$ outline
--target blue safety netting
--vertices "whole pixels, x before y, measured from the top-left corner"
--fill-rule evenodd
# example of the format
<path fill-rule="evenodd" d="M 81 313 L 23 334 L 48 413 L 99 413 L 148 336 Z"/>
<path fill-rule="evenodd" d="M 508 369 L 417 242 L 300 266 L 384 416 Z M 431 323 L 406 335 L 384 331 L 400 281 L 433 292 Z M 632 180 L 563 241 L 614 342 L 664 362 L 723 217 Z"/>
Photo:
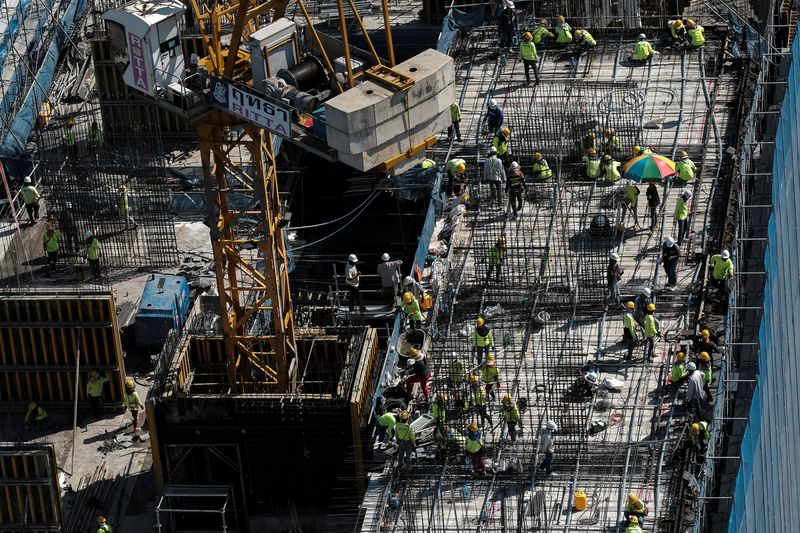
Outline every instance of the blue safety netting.
<path fill-rule="evenodd" d="M 443 21 L 442 29 L 437 44 L 437 51 L 446 54 L 459 29 L 477 27 L 483 22 L 485 13 L 485 5 L 477 5 L 467 9 L 452 8 L 449 10 Z"/>
<path fill-rule="evenodd" d="M 18 2 L 13 9 L 13 13 L 7 21 L 5 29 L 0 37 L 0 68 L 4 65 L 8 53 L 18 33 L 32 0 L 23 0 Z M 0 9 L 7 13 L 12 10 L 11 6 L 6 4 L 0 7 Z"/>

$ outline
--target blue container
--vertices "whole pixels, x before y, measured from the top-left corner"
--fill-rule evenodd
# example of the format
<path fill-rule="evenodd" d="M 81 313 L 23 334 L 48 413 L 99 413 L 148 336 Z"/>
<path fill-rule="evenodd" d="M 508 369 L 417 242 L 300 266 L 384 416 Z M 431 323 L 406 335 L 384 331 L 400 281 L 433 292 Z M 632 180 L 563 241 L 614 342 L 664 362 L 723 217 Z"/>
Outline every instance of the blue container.
<path fill-rule="evenodd" d="M 189 307 L 189 289 L 187 279 L 182 276 L 160 275 L 151 275 L 144 288 L 135 320 L 135 335 L 136 345 L 141 348 L 161 348 L 170 330 L 179 329 L 184 323 Z"/>

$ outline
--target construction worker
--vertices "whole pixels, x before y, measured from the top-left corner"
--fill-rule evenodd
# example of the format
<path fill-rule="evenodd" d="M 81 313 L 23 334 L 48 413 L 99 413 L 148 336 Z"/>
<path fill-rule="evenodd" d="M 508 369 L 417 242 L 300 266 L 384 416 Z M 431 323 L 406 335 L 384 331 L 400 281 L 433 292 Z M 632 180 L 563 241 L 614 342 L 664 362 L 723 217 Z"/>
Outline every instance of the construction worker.
<path fill-rule="evenodd" d="M 522 60 L 524 67 L 526 82 L 530 84 L 530 76 L 529 71 L 533 69 L 534 76 L 537 84 L 539 80 L 538 64 L 539 58 L 537 53 L 536 46 L 533 41 L 533 35 L 529 32 L 523 32 L 523 40 L 520 45 L 519 54 L 519 59 Z"/>
<path fill-rule="evenodd" d="M 540 435 L 539 448 L 539 453 L 543 455 L 543 460 L 538 466 L 539 469 L 545 470 L 546 475 L 552 475 L 552 464 L 554 453 L 554 433 L 558 428 L 556 423 L 552 420 L 548 420 L 542 430 Z"/>
<path fill-rule="evenodd" d="M 534 179 L 538 181 L 546 181 L 552 178 L 553 173 L 546 160 L 538 150 L 533 155 L 533 166 L 532 170 Z"/>
<path fill-rule="evenodd" d="M 502 265 L 504 261 L 505 253 L 507 246 L 505 236 L 500 236 L 493 246 L 487 249 L 486 256 L 488 264 L 487 280 L 491 280 L 492 272 L 495 271 L 495 281 L 499 284 L 501 273 Z"/>
<path fill-rule="evenodd" d="M 653 153 L 652 149 L 648 147 L 642 148 L 641 146 L 637 145 L 632 148 L 632 156 L 633 158 L 637 157 L 641 155 L 648 155 Z"/>
<path fill-rule="evenodd" d="M 574 42 L 578 44 L 583 48 L 583 52 L 589 52 L 597 44 L 595 39 L 593 37 L 587 30 L 581 29 L 576 29 L 574 33 Z"/>
<path fill-rule="evenodd" d="M 641 63 L 647 63 L 651 62 L 654 56 L 659 54 L 647 40 L 646 35 L 642 33 L 638 35 L 637 41 L 634 46 L 633 55 L 633 59 Z"/>
<path fill-rule="evenodd" d="M 486 469 L 484 457 L 484 448 L 483 444 L 482 433 L 475 422 L 471 422 L 468 427 L 468 432 L 464 447 L 472 465 L 473 473 L 477 474 L 486 475 Z"/>
<path fill-rule="evenodd" d="M 35 422 L 38 426 L 42 424 L 47 420 L 48 415 L 44 408 L 40 406 L 35 402 L 30 402 L 27 406 L 26 416 L 24 421 L 26 428 L 31 422 Z"/>
<path fill-rule="evenodd" d="M 678 246 L 682 245 L 684 239 L 688 237 L 689 227 L 689 207 L 688 205 L 692 197 L 692 193 L 688 191 L 684 191 L 677 199 L 674 214 L 674 218 L 678 227 L 678 235 L 677 242 Z"/>
<path fill-rule="evenodd" d="M 621 165 L 618 161 L 614 160 L 613 156 L 607 153 L 603 155 L 600 165 L 600 177 L 603 178 L 610 183 L 615 183 L 621 179 L 621 174 L 619 169 Z M 588 168 L 587 173 L 588 175 Z"/>
<path fill-rule="evenodd" d="M 584 169 L 584 176 L 590 180 L 595 180 L 600 177 L 601 173 L 600 163 L 600 159 L 596 149 L 590 147 L 582 158 L 582 162 Z"/>
<path fill-rule="evenodd" d="M 513 219 L 516 219 L 518 214 L 522 210 L 523 204 L 523 198 L 525 190 L 525 179 L 519 164 L 514 160 L 510 166 L 506 183 L 506 190 L 508 194 L 510 203 L 513 213 Z"/>
<path fill-rule="evenodd" d="M 407 291 L 403 293 L 402 300 L 403 302 L 401 308 L 406 315 L 407 321 L 411 328 L 420 330 L 423 317 L 420 309 L 418 300 L 411 294 L 413 293 Z"/>
<path fill-rule="evenodd" d="M 667 276 L 666 288 L 673 289 L 677 286 L 677 267 L 681 254 L 681 250 L 672 237 L 667 237 L 664 242 L 662 248 L 662 259 L 663 267 Z"/>
<path fill-rule="evenodd" d="M 733 278 L 734 274 L 734 266 L 730 257 L 730 252 L 727 250 L 722 250 L 721 254 L 716 254 L 711 257 L 710 264 L 711 275 L 710 280 L 723 295 L 727 296 L 727 280 Z"/>
<path fill-rule="evenodd" d="M 394 437 L 394 430 L 397 420 L 396 414 L 388 410 L 378 418 L 377 426 L 376 427 L 378 435 L 378 442 L 384 442 L 387 438 L 391 441 Z"/>
<path fill-rule="evenodd" d="M 500 128 L 504 120 L 504 116 L 502 110 L 493 97 L 489 102 L 486 116 L 488 132 L 492 135 Z"/>
<path fill-rule="evenodd" d="M 621 153 L 621 143 L 619 138 L 616 134 L 613 129 L 609 128 L 605 128 L 603 135 L 603 147 L 604 153 L 615 157 L 616 156 Z"/>
<path fill-rule="evenodd" d="M 448 128 L 448 140 L 452 139 L 453 133 L 455 133 L 457 142 L 461 142 L 462 140 L 460 129 L 460 124 L 462 117 L 459 105 L 456 101 L 450 104 L 451 124 Z"/>
<path fill-rule="evenodd" d="M 488 156 L 484 163 L 484 178 L 490 187 L 490 195 L 489 200 L 497 199 L 497 205 L 499 209 L 502 205 L 502 185 L 505 181 L 506 177 L 504 165 L 502 161 L 498 158 L 498 150 L 493 146 L 490 147 Z"/>
<path fill-rule="evenodd" d="M 718 349 L 717 344 L 710 339 L 710 331 L 706 329 L 701 330 L 699 338 L 696 339 L 693 346 L 693 350 L 697 352 L 707 352 L 709 355 L 713 364 L 713 355 Z"/>
<path fill-rule="evenodd" d="M 451 196 L 461 194 L 461 187 L 465 180 L 466 162 L 460 158 L 453 158 L 446 163 L 445 167 L 448 177 L 446 185 L 446 193 L 448 197 Z"/>
<path fill-rule="evenodd" d="M 514 36 L 518 34 L 517 16 L 516 18 L 515 6 L 513 2 L 509 0 L 505 1 L 505 7 L 498 17 L 499 43 L 499 47 L 502 49 L 510 48 L 512 45 Z"/>
<path fill-rule="evenodd" d="M 473 333 L 472 343 L 476 354 L 478 365 L 482 362 L 484 358 L 488 357 L 490 349 L 494 347 L 493 331 L 487 326 L 483 317 L 478 317 L 476 321 L 476 327 Z"/>
<path fill-rule="evenodd" d="M 99 516 L 97 520 L 98 524 L 98 528 L 96 533 L 112 533 L 112 527 L 107 523 L 107 519 L 103 516 Z"/>
<path fill-rule="evenodd" d="M 400 274 L 399 269 L 403 262 L 402 260 L 391 260 L 388 252 L 381 255 L 381 263 L 378 264 L 377 271 L 381 281 L 381 291 L 384 296 L 388 310 L 392 311 L 397 303 L 396 301 L 397 295 L 397 289 L 400 279 Z"/>
<path fill-rule="evenodd" d="M 421 284 L 416 281 L 413 276 L 405 276 L 402 283 L 402 287 L 404 292 L 411 292 L 413 296 L 419 300 L 425 293 L 423 288 Z"/>
<path fill-rule="evenodd" d="M 609 256 L 609 261 L 606 269 L 608 293 L 605 301 L 606 305 L 620 303 L 619 282 L 621 280 L 623 272 L 619 264 L 620 257 L 618 253 L 612 252 Z"/>
<path fill-rule="evenodd" d="M 104 132 L 99 127 L 97 122 L 93 120 L 91 127 L 89 141 L 93 149 L 97 149 L 101 148 L 104 144 Z"/>
<path fill-rule="evenodd" d="M 503 397 L 502 402 L 503 416 L 507 426 L 510 439 L 513 444 L 516 440 L 517 436 L 517 424 L 522 431 L 522 423 L 519 409 L 516 403 L 513 399 L 511 395 L 507 394 Z"/>
<path fill-rule="evenodd" d="M 629 493 L 628 500 L 624 513 L 626 521 L 631 523 L 633 518 L 637 518 L 635 523 L 641 524 L 643 521 L 643 517 L 647 515 L 647 509 L 645 505 L 638 496 L 636 493 Z"/>
<path fill-rule="evenodd" d="M 435 167 L 437 163 L 433 160 L 428 158 L 425 158 L 420 165 L 420 168 L 424 170 Z"/>
<path fill-rule="evenodd" d="M 698 354 L 698 361 L 696 364 L 698 368 L 703 374 L 703 387 L 706 400 L 711 402 L 712 396 L 710 387 L 713 380 L 713 368 L 711 362 L 711 358 L 708 352 L 703 351 Z"/>
<path fill-rule="evenodd" d="M 127 409 L 131 410 L 134 433 L 139 429 L 139 411 L 144 408 L 137 391 L 135 389 L 135 382 L 132 378 L 128 378 L 125 383 L 125 402 Z"/>
<path fill-rule="evenodd" d="M 542 18 L 537 23 L 537 27 L 533 30 L 532 35 L 533 44 L 537 45 L 544 44 L 544 39 L 554 39 L 555 35 L 548 29 L 549 24 L 546 19 Z"/>
<path fill-rule="evenodd" d="M 127 185 L 121 184 L 118 189 L 120 197 L 119 212 L 122 217 L 124 217 L 126 225 L 126 229 L 135 229 L 137 226 L 134 219 L 131 214 Z"/>
<path fill-rule="evenodd" d="M 636 186 L 632 184 L 626 184 L 623 188 L 623 192 L 621 200 L 623 208 L 623 212 L 620 223 L 625 224 L 625 212 L 629 210 L 633 217 L 636 228 L 640 228 L 638 217 L 638 198 L 640 194 L 640 189 Z"/>
<path fill-rule="evenodd" d="M 671 368 L 670 383 L 675 389 L 679 386 L 688 378 L 689 374 L 685 365 L 685 354 L 682 350 L 676 353 L 676 359 Z"/>
<path fill-rule="evenodd" d="M 409 375 L 405 382 L 406 386 L 406 390 L 408 394 L 412 394 L 414 384 L 419 383 L 426 401 L 430 395 L 428 384 L 431 374 L 426 360 L 425 355 L 422 351 L 415 348 L 410 348 L 409 354 L 414 360 L 409 359 L 410 366 L 409 371 Z"/>
<path fill-rule="evenodd" d="M 478 375 L 472 374 L 474 375 L 470 375 L 470 406 L 474 412 L 480 415 L 481 423 L 488 422 L 489 426 L 493 424 L 491 415 L 488 411 L 488 399 L 484 385 Z"/>
<path fill-rule="evenodd" d="M 686 29 L 681 19 L 675 19 L 673 20 L 669 20 L 667 24 L 670 31 L 671 37 L 673 41 L 682 42 L 686 39 Z"/>
<path fill-rule="evenodd" d="M 643 531 L 639 525 L 639 518 L 636 516 L 631 516 L 628 524 L 626 528 L 624 533 L 643 533 Z"/>
<path fill-rule="evenodd" d="M 690 182 L 695 177 L 696 165 L 688 156 L 688 152 L 681 150 L 678 154 L 680 158 L 675 165 L 676 169 L 677 181 L 678 185 L 684 185 Z"/>
<path fill-rule="evenodd" d="M 84 234 L 84 242 L 86 246 L 85 255 L 89 264 L 92 277 L 96 280 L 100 278 L 101 271 L 100 262 L 100 243 L 91 230 L 87 230 Z"/>
<path fill-rule="evenodd" d="M 698 48 L 702 46 L 705 42 L 704 33 L 704 28 L 691 19 L 686 20 L 686 27 L 687 37 L 689 40 L 689 44 L 694 48 Z"/>
<path fill-rule="evenodd" d="M 596 151 L 597 147 L 596 142 L 596 135 L 594 132 L 590 132 L 580 140 L 580 149 L 584 155 L 588 154 L 591 149 Z"/>
<path fill-rule="evenodd" d="M 623 337 L 627 345 L 627 354 L 626 359 L 630 360 L 638 342 L 638 332 L 639 326 L 635 319 L 633 312 L 635 308 L 635 303 L 629 300 L 626 304 L 626 309 L 623 315 Z"/>
<path fill-rule="evenodd" d="M 453 397 L 453 405 L 456 410 L 457 414 L 463 409 L 467 407 L 467 400 L 468 396 L 467 387 L 467 374 L 466 369 L 462 360 L 456 357 L 456 353 L 448 365 L 448 381 L 449 389 Z"/>
<path fill-rule="evenodd" d="M 655 318 L 654 313 L 656 309 L 656 305 L 652 303 L 647 306 L 645 317 L 644 331 L 645 345 L 645 357 L 651 360 L 654 358 L 655 354 L 654 346 L 655 342 L 655 338 L 661 336 L 659 321 Z"/>
<path fill-rule="evenodd" d="M 349 254 L 347 260 L 347 264 L 345 268 L 345 282 L 349 294 L 348 305 L 349 311 L 352 313 L 356 304 L 357 303 L 362 314 L 366 309 L 363 303 L 362 296 L 359 289 L 361 272 L 357 269 L 357 264 L 359 261 L 355 254 Z"/>
<path fill-rule="evenodd" d="M 35 224 L 38 220 L 39 216 L 39 203 L 41 195 L 33 184 L 30 176 L 26 176 L 23 180 L 23 185 L 20 190 L 27 213 L 31 225 Z"/>
<path fill-rule="evenodd" d="M 89 400 L 94 418 L 99 419 L 100 418 L 99 409 L 103 403 L 102 399 L 105 383 L 109 382 L 110 378 L 107 373 L 102 376 L 97 371 L 89 371 L 89 379 L 86 385 L 86 395 Z"/>
<path fill-rule="evenodd" d="M 711 434 L 711 427 L 709 423 L 701 420 L 690 425 L 690 440 L 692 447 L 696 450 L 701 452 L 705 450 L 708 444 L 708 440 Z"/>
<path fill-rule="evenodd" d="M 485 384 L 485 389 L 488 397 L 493 401 L 496 397 L 495 387 L 499 385 L 500 382 L 499 377 L 499 371 L 497 367 L 495 355 L 490 353 L 481 368 L 481 376 L 482 380 Z"/>
<path fill-rule="evenodd" d="M 554 29 L 556 38 L 556 43 L 562 47 L 571 43 L 573 39 L 571 26 L 565 22 L 565 18 L 561 15 L 557 15 L 556 20 L 556 25 Z"/>
<path fill-rule="evenodd" d="M 409 414 L 407 410 L 403 410 L 400 414 L 400 420 L 396 422 L 394 429 L 395 434 L 398 445 L 398 466 L 403 467 L 410 466 L 413 453 L 416 447 L 415 434 L 414 430 L 411 426 L 409 420 Z"/>
<path fill-rule="evenodd" d="M 642 327 L 644 327 L 644 320 L 647 307 L 652 302 L 651 297 L 651 290 L 647 287 L 642 287 L 639 294 L 636 298 L 635 303 L 636 307 L 635 316 L 637 323 Z"/>
<path fill-rule="evenodd" d="M 660 196 L 657 188 L 654 182 L 650 182 L 646 191 L 646 196 L 648 204 L 648 208 L 650 219 L 650 230 L 651 232 L 655 230 L 657 222 L 658 209 L 660 205 Z"/>
<path fill-rule="evenodd" d="M 511 132 L 508 127 L 502 127 L 496 132 L 491 144 L 491 147 L 496 149 L 497 157 L 507 166 L 509 162 L 508 159 L 510 155 L 509 152 L 509 141 Z"/>
<path fill-rule="evenodd" d="M 686 367 L 688 374 L 688 383 L 686 400 L 686 404 L 689 408 L 694 410 L 695 414 L 699 416 L 703 411 L 705 407 L 704 392 L 704 377 L 702 371 L 698 370 L 694 362 L 689 362 Z"/>
<path fill-rule="evenodd" d="M 73 159 L 77 158 L 77 152 L 76 137 L 73 128 L 75 124 L 75 120 L 71 117 L 66 120 L 64 131 L 62 136 L 65 144 L 68 158 Z"/>
<path fill-rule="evenodd" d="M 442 439 L 447 438 L 447 428 L 446 424 L 447 420 L 447 406 L 446 408 L 447 396 L 443 393 L 437 393 L 436 399 L 431 408 L 432 417 L 437 427 L 437 431 Z"/>
<path fill-rule="evenodd" d="M 54 269 L 57 265 L 57 261 L 59 248 L 59 241 L 63 236 L 62 232 L 54 229 L 51 224 L 48 227 L 43 237 L 43 248 L 47 256 L 47 265 Z"/>

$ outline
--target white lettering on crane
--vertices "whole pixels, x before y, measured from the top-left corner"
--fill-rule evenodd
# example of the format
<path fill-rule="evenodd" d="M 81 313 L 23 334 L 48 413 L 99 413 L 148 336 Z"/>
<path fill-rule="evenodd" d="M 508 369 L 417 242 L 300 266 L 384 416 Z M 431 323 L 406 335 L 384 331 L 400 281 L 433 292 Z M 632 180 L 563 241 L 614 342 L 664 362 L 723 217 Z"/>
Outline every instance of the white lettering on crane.
<path fill-rule="evenodd" d="M 132 70 L 134 85 L 139 89 L 150 94 L 151 90 L 148 81 L 148 77 L 144 52 L 144 41 L 135 35 L 128 33 L 128 38 L 129 48 L 128 53 Z"/>

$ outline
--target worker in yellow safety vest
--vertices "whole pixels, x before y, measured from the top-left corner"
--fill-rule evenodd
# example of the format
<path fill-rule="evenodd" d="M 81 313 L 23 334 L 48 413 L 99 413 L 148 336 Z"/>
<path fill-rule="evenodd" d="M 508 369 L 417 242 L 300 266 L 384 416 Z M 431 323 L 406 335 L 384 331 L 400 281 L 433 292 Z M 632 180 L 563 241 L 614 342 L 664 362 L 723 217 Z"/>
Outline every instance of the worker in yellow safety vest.
<path fill-rule="evenodd" d="M 411 328 L 416 329 L 420 329 L 422 320 L 423 318 L 418 301 L 411 292 L 405 291 L 402 297 L 403 302 L 402 306 L 402 310 L 406 315 L 407 321 Z"/>
<path fill-rule="evenodd" d="M 443 393 L 437 393 L 435 401 L 431 407 L 431 413 L 433 420 L 436 425 L 439 436 L 443 439 L 447 438 L 447 428 L 446 424 L 447 420 L 447 396 Z"/>
<path fill-rule="evenodd" d="M 605 128 L 603 135 L 603 149 L 604 153 L 609 155 L 616 156 L 621 153 L 621 143 L 619 138 L 615 132 L 612 128 Z"/>
<path fill-rule="evenodd" d="M 698 48 L 702 46 L 705 42 L 704 33 L 704 28 L 691 19 L 688 19 L 686 23 L 687 33 L 689 41 L 690 46 L 694 48 Z"/>
<path fill-rule="evenodd" d="M 90 402 L 92 412 L 96 420 L 100 418 L 99 409 L 103 404 L 102 399 L 105 383 L 110 381 L 109 375 L 107 374 L 101 376 L 97 371 L 89 371 L 89 379 L 86 385 L 86 394 Z"/>
<path fill-rule="evenodd" d="M 494 347 L 493 331 L 486 324 L 484 317 L 478 317 L 476 321 L 476 327 L 473 333 L 472 345 L 475 350 L 478 364 L 481 363 L 488 355 L 490 348 Z"/>
<path fill-rule="evenodd" d="M 593 37 L 587 30 L 581 29 L 576 29 L 574 33 L 574 41 L 581 46 L 584 52 L 588 52 L 597 44 L 595 39 Z"/>
<path fill-rule="evenodd" d="M 20 190 L 30 223 L 32 225 L 36 223 L 39 217 L 39 203 L 41 196 L 39 192 L 33 184 L 30 176 L 26 176 L 23 180 L 23 185 Z"/>
<path fill-rule="evenodd" d="M 25 419 L 25 426 L 27 427 L 31 421 L 35 422 L 36 424 L 40 424 L 44 423 L 48 416 L 48 415 L 44 408 L 40 406 L 35 402 L 31 402 L 27 405 L 27 409 Z"/>
<path fill-rule="evenodd" d="M 584 174 L 587 179 L 592 180 L 599 178 L 601 174 L 600 159 L 596 149 L 591 147 L 582 158 L 582 162 L 584 169 Z"/>
<path fill-rule="evenodd" d="M 701 420 L 701 421 L 694 423 L 690 426 L 690 440 L 692 445 L 696 450 L 701 451 L 705 449 L 711 434 L 711 428 L 709 423 Z"/>
<path fill-rule="evenodd" d="M 637 41 L 634 46 L 633 54 L 633 58 L 640 63 L 646 63 L 651 62 L 653 57 L 659 54 L 647 40 L 646 35 L 642 33 L 638 35 Z"/>
<path fill-rule="evenodd" d="M 420 165 L 421 170 L 422 169 L 426 169 L 431 168 L 436 166 L 436 162 L 434 160 L 426 158 L 427 159 L 424 159 Z"/>
<path fill-rule="evenodd" d="M 71 117 L 66 120 L 63 137 L 67 153 L 69 159 L 75 159 L 77 155 L 76 136 L 73 130 L 76 121 Z"/>
<path fill-rule="evenodd" d="M 63 237 L 63 233 L 53 228 L 50 224 L 43 236 L 43 248 L 47 256 L 47 265 L 54 269 L 57 265 L 57 261 L 59 248 L 59 240 Z"/>
<path fill-rule="evenodd" d="M 556 19 L 557 23 L 555 27 L 556 42 L 558 45 L 565 46 L 571 43 L 573 39 L 571 26 L 565 22 L 565 18 L 561 15 L 557 15 Z"/>
<path fill-rule="evenodd" d="M 688 378 L 689 374 L 685 365 L 685 354 L 682 350 L 676 353 L 676 359 L 671 368 L 670 381 L 671 386 L 676 388 Z"/>
<path fill-rule="evenodd" d="M 462 140 L 460 129 L 460 124 L 462 117 L 459 105 L 456 101 L 450 104 L 451 124 L 448 128 L 448 140 L 452 139 L 453 133 L 455 133 L 457 142 L 461 142 Z"/>
<path fill-rule="evenodd" d="M 643 517 L 647 515 L 647 507 L 635 493 L 629 493 L 628 500 L 624 513 L 626 521 L 632 523 L 641 524 Z"/>
<path fill-rule="evenodd" d="M 88 260 L 92 276 L 95 280 L 100 278 L 100 242 L 94 235 L 91 230 L 87 230 L 84 235 L 84 242 L 86 246 L 85 256 Z"/>
<path fill-rule="evenodd" d="M 538 181 L 546 181 L 552 178 L 553 174 L 546 159 L 542 155 L 538 150 L 533 155 L 533 164 L 532 171 L 534 179 Z"/>
<path fill-rule="evenodd" d="M 600 172 L 600 176 L 610 183 L 614 183 L 621 179 L 621 174 L 619 169 L 621 165 L 621 163 L 615 160 L 612 155 L 607 153 L 602 157 Z"/>
<path fill-rule="evenodd" d="M 465 443 L 465 450 L 470 460 L 474 474 L 486 475 L 486 468 L 484 458 L 484 448 L 482 440 L 482 434 L 478 427 L 477 423 L 471 422 L 468 427 L 467 437 Z"/>
<path fill-rule="evenodd" d="M 518 407 L 511 395 L 507 394 L 503 397 L 502 402 L 503 416 L 507 426 L 510 439 L 513 444 L 516 440 L 517 436 L 517 425 L 519 425 L 520 433 L 522 429 L 522 422 L 520 412 Z"/>
<path fill-rule="evenodd" d="M 490 426 L 493 424 L 491 415 L 488 411 L 488 399 L 484 385 L 479 376 L 474 374 L 470 376 L 470 406 L 474 412 L 480 416 L 482 422 L 487 421 Z"/>
<path fill-rule="evenodd" d="M 497 156 L 506 167 L 509 163 L 508 159 L 509 155 L 509 141 L 511 132 L 508 127 L 503 127 L 497 131 L 490 146 L 496 149 Z"/>
<path fill-rule="evenodd" d="M 107 523 L 107 519 L 103 516 L 99 516 L 97 520 L 98 524 L 98 528 L 96 533 L 112 533 L 112 527 Z"/>
<path fill-rule="evenodd" d="M 633 314 L 635 307 L 635 303 L 629 300 L 626 304 L 626 309 L 623 315 L 623 337 L 627 345 L 627 354 L 626 359 L 630 360 L 638 342 L 638 332 L 639 326 Z"/>
<path fill-rule="evenodd" d="M 497 367 L 495 355 L 490 353 L 481 368 L 481 376 L 482 380 L 485 384 L 485 390 L 489 398 L 493 400 L 497 397 L 494 388 L 499 385 L 500 381 L 499 376 L 499 371 Z"/>
<path fill-rule="evenodd" d="M 488 262 L 487 280 L 490 280 L 493 272 L 495 273 L 495 280 L 498 284 L 500 281 L 501 271 L 505 256 L 507 246 L 505 237 L 501 236 L 497 240 L 495 244 L 486 251 L 486 258 Z"/>
<path fill-rule="evenodd" d="M 644 332 L 645 342 L 645 357 L 651 360 L 654 358 L 655 354 L 654 346 L 655 342 L 655 338 L 661 336 L 659 321 L 655 318 L 654 313 L 656 309 L 656 305 L 651 303 L 647 307 L 645 318 Z"/>
<path fill-rule="evenodd" d="M 533 44 L 537 45 L 544 44 L 544 39 L 554 39 L 555 35 L 548 29 L 548 21 L 542 17 L 537 23 L 537 27 L 533 30 L 532 35 Z"/>
<path fill-rule="evenodd" d="M 688 237 L 689 229 L 689 207 L 688 205 L 692 197 L 692 193 L 689 191 L 684 191 L 677 199 L 674 213 L 674 217 L 678 227 L 678 235 L 677 242 L 678 246 L 682 245 L 684 239 Z"/>
<path fill-rule="evenodd" d="M 688 156 L 686 151 L 681 150 L 678 154 L 680 158 L 675 165 L 679 185 L 684 185 L 691 181 L 695 177 L 696 165 Z"/>
<path fill-rule="evenodd" d="M 398 444 L 398 466 L 409 466 L 411 463 L 412 455 L 416 447 L 415 434 L 414 430 L 409 422 L 409 414 L 407 410 L 403 410 L 400 414 L 400 419 L 395 426 L 395 433 Z"/>
<path fill-rule="evenodd" d="M 383 442 L 387 439 L 392 440 L 394 436 L 394 429 L 397 421 L 394 412 L 388 411 L 379 416 L 377 424 L 378 442 Z"/>
<path fill-rule="evenodd" d="M 537 52 L 535 43 L 533 41 L 533 35 L 529 32 L 523 32 L 523 40 L 520 45 L 519 54 L 519 59 L 522 60 L 524 67 L 526 82 L 530 84 L 530 75 L 529 71 L 533 69 L 534 76 L 537 84 L 539 81 L 538 62 L 539 58 Z"/>
<path fill-rule="evenodd" d="M 722 250 L 721 254 L 716 254 L 712 256 L 710 261 L 711 275 L 711 282 L 718 288 L 720 292 L 727 294 L 726 281 L 734 277 L 734 266 L 730 257 L 730 252 L 727 250 Z"/>
<path fill-rule="evenodd" d="M 135 389 L 135 380 L 128 378 L 125 384 L 125 402 L 126 408 L 130 410 L 132 415 L 133 427 L 134 432 L 138 431 L 139 427 L 139 411 L 144 408 L 137 391 Z"/>
<path fill-rule="evenodd" d="M 673 20 L 669 20 L 667 24 L 670 31 L 671 37 L 673 41 L 684 41 L 686 36 L 686 29 L 681 19 L 675 19 Z"/>
<path fill-rule="evenodd" d="M 464 159 L 458 158 L 453 158 L 446 163 L 445 167 L 448 177 L 446 185 L 446 194 L 449 196 L 460 194 L 462 185 L 465 179 L 466 163 Z"/>

